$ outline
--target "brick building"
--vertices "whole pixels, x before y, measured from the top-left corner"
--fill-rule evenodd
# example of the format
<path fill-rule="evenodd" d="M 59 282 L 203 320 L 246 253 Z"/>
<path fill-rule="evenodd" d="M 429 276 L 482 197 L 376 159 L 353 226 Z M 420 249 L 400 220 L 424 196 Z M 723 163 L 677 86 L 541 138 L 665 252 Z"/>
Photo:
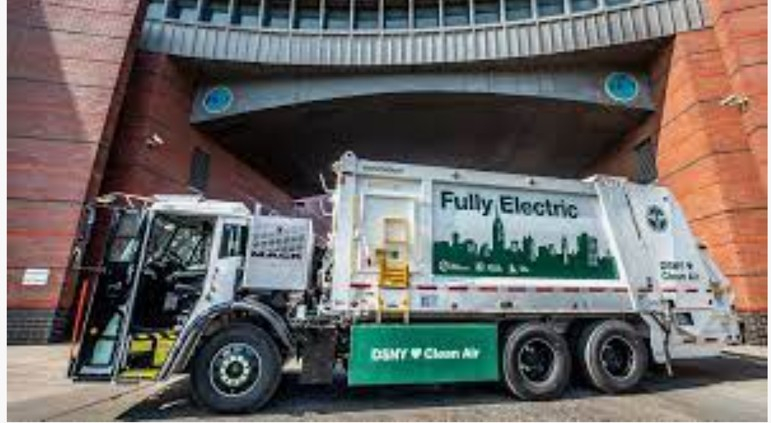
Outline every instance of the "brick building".
<path fill-rule="evenodd" d="M 84 205 L 99 194 L 118 191 L 138 194 L 203 192 L 209 197 L 261 203 L 280 210 L 291 207 L 292 198 L 319 194 L 317 177 L 340 152 L 354 149 L 360 156 L 570 177 L 606 173 L 669 186 L 685 209 L 693 227 L 732 282 L 748 340 L 765 339 L 767 303 L 767 108 L 767 1 L 760 0 L 10 0 L 8 8 L 8 308 L 9 342 L 47 342 L 66 337 L 78 286 L 69 269 Z"/>

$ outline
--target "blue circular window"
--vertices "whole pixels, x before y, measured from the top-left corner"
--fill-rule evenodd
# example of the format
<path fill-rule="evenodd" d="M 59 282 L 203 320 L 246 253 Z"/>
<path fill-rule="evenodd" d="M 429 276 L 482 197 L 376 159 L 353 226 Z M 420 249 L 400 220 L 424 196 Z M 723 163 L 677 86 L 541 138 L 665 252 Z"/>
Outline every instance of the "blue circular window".
<path fill-rule="evenodd" d="M 606 77 L 604 85 L 605 91 L 608 96 L 615 101 L 625 103 L 633 101 L 639 94 L 639 84 L 636 78 L 631 74 L 619 72 L 614 72 Z"/>
<path fill-rule="evenodd" d="M 228 87 L 222 86 L 218 86 L 207 91 L 202 101 L 204 109 L 211 114 L 216 114 L 223 113 L 231 107 L 234 97 L 233 92 Z"/>

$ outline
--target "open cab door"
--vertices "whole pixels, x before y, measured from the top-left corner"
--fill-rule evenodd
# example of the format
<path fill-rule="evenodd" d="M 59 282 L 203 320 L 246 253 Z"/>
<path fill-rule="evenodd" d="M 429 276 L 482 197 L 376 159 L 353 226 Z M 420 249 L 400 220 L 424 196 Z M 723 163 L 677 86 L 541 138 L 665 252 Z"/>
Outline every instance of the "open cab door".
<path fill-rule="evenodd" d="M 221 203 L 193 198 L 169 196 L 160 199 L 149 208 L 114 211 L 98 279 L 89 299 L 80 341 L 70 365 L 70 377 L 77 380 L 115 380 L 154 379 L 167 374 L 162 372 L 173 353 L 183 331 L 196 315 L 216 303 L 231 300 L 236 282 L 242 275 L 247 234 L 248 210 L 240 208 L 234 212 Z"/>
<path fill-rule="evenodd" d="M 103 260 L 88 302 L 78 344 L 72 355 L 68 373 L 70 377 L 76 380 L 103 381 L 113 380 L 117 374 L 127 346 L 127 332 L 141 266 L 142 251 L 145 246 L 147 235 L 148 210 L 143 208 L 137 209 L 107 209 L 110 213 L 108 231 Z"/>

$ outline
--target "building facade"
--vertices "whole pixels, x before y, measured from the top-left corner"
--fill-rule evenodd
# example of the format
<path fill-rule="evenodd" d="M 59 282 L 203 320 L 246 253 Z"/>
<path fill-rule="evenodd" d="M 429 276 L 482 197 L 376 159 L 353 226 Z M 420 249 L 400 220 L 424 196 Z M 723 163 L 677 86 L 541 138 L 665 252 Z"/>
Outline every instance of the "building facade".
<path fill-rule="evenodd" d="M 747 341 L 765 343 L 767 303 L 767 83 L 767 1 L 753 0 L 11 0 L 8 7 L 8 309 L 9 343 L 35 343 L 67 339 L 79 288 L 73 269 L 73 248 L 79 241 L 84 205 L 102 193 L 202 193 L 209 197 L 259 203 L 279 211 L 292 209 L 293 199 L 320 194 L 318 174 L 327 172 L 332 161 L 347 149 L 365 157 L 567 177 L 606 173 L 669 186 L 683 206 L 691 224 L 733 284 Z"/>

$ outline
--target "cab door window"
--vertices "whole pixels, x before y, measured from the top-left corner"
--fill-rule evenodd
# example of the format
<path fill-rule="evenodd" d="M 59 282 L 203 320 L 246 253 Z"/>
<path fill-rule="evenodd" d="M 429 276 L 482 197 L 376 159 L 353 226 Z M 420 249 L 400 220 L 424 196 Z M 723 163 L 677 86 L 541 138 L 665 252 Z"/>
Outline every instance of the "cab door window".
<path fill-rule="evenodd" d="M 243 225 L 229 224 L 223 225 L 221 243 L 219 253 L 219 258 L 234 257 L 241 257 L 245 256 L 247 239 L 247 227 Z"/>

